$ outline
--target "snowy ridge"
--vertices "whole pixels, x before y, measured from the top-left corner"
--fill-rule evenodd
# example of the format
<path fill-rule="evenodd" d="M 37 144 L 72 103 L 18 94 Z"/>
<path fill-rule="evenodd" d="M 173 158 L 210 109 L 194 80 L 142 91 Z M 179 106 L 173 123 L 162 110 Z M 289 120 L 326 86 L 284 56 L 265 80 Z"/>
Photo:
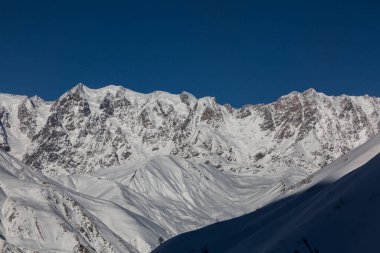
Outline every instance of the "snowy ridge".
<path fill-rule="evenodd" d="M 23 251 L 54 252 L 148 252 L 150 246 L 143 240 L 138 238 L 143 235 L 144 239 L 148 238 L 157 237 L 152 231 L 159 231 L 164 234 L 156 225 L 146 219 L 111 202 L 80 194 L 59 184 L 32 170 L 15 159 L 0 151 L 1 195 L 0 203 L 2 208 L 1 221 L 1 237 L 7 242 L 4 246 L 13 245 Z M 127 241 L 120 237 L 127 238 Z"/>
<path fill-rule="evenodd" d="M 176 95 L 164 92 L 141 94 L 119 86 L 109 86 L 99 89 L 91 89 L 80 83 L 53 102 L 46 102 L 40 98 L 0 94 L 0 205 L 1 209 L 0 250 L 12 252 L 126 252 L 147 253 L 174 236 L 215 223 L 232 224 L 221 222 L 262 208 L 266 210 L 267 204 L 281 201 L 314 185 L 332 183 L 366 162 L 378 152 L 377 146 L 368 144 L 348 153 L 376 135 L 380 128 L 380 99 L 366 96 L 354 97 L 344 95 L 336 97 L 328 96 L 311 89 L 302 93 L 293 92 L 270 104 L 250 105 L 239 108 L 218 104 L 214 98 L 207 97 L 198 99 L 186 92 Z M 241 232 L 238 223 L 227 230 Z M 259 219 L 254 228 L 268 220 Z M 289 213 L 280 208 L 278 213 Z M 377 143 L 378 136 L 371 143 Z"/>
<path fill-rule="evenodd" d="M 306 180 L 297 184 L 282 195 L 278 197 L 269 205 L 250 214 L 235 219 L 215 224 L 174 238 L 152 252 L 178 253 L 185 252 L 202 252 L 206 249 L 210 252 L 240 252 L 309 252 L 308 245 L 320 252 L 374 252 L 377 247 L 378 224 L 380 224 L 380 200 L 379 196 L 380 190 L 378 182 L 380 175 L 380 135 L 376 137 L 312 175 Z"/>
<path fill-rule="evenodd" d="M 53 102 L 47 102 L 35 97 L 31 98 L 2 94 L 0 101 L 0 146 L 10 150 L 11 154 L 22 160 L 27 164 L 46 175 L 75 174 L 85 174 L 104 168 L 128 164 L 160 155 L 172 155 L 190 160 L 197 163 L 209 163 L 224 171 L 231 170 L 236 172 L 263 175 L 275 175 L 284 177 L 292 170 L 302 170 L 310 174 L 361 144 L 379 132 L 380 126 L 380 99 L 367 96 L 355 97 L 343 95 L 336 97 L 328 96 L 310 89 L 302 93 L 294 92 L 280 98 L 272 104 L 248 105 L 237 109 L 227 105 L 219 105 L 214 98 L 208 97 L 198 99 L 186 92 L 176 95 L 159 91 L 148 94 L 137 93 L 120 86 L 108 86 L 98 89 L 92 89 L 79 84 Z"/>
<path fill-rule="evenodd" d="M 162 229 L 155 237 L 144 238 L 145 240 L 155 238 L 150 241 L 151 249 L 158 245 L 159 236 L 166 240 L 177 234 L 195 229 L 220 220 L 228 219 L 247 212 L 265 204 L 281 193 L 281 189 L 272 190 L 278 182 L 278 178 L 267 178 L 254 176 L 230 175 L 221 172 L 209 165 L 197 165 L 191 162 L 172 156 L 159 156 L 147 161 L 129 166 L 127 171 L 123 166 L 99 171 L 93 175 L 73 175 L 65 177 L 61 176 L 56 178 L 61 183 L 80 192 L 98 199 L 106 199 L 149 219 L 155 223 Z M 302 174 L 296 179 L 300 180 L 306 175 Z"/>
<path fill-rule="evenodd" d="M 44 252 L 137 252 L 146 253 L 158 246 L 161 240 L 166 240 L 180 233 L 196 229 L 211 223 L 241 215 L 268 203 L 283 192 L 283 188 L 278 188 L 279 179 L 245 175 L 227 174 L 221 172 L 210 165 L 199 165 L 174 156 L 158 156 L 149 160 L 132 165 L 127 168 L 119 167 L 102 170 L 93 175 L 72 175 L 49 178 L 32 169 L 0 150 L 0 196 L 1 218 L 0 236 L 4 241 L 2 247 L 14 248 L 13 252 L 19 249 L 23 252 L 33 251 Z M 296 179 L 300 180 L 306 175 L 302 174 Z"/>

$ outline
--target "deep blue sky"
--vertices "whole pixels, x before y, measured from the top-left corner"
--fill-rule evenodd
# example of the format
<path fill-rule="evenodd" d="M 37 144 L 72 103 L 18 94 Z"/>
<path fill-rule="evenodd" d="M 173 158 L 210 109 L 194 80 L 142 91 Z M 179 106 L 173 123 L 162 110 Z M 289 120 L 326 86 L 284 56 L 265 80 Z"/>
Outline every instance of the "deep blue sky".
<path fill-rule="evenodd" d="M 0 0 L 0 92 L 32 95 L 37 94 L 46 99 L 55 99 L 78 82 L 82 82 L 93 88 L 115 83 L 140 92 L 162 90 L 177 93 L 186 90 L 199 97 L 208 95 L 215 96 L 220 103 L 228 102 L 235 106 L 250 103 L 270 102 L 280 96 L 294 90 L 302 91 L 312 86 L 319 91 L 334 95 L 343 93 L 355 95 L 367 94 L 380 97 L 380 1 L 333 1 L 222 1 L 110 1 L 36 1 Z"/>

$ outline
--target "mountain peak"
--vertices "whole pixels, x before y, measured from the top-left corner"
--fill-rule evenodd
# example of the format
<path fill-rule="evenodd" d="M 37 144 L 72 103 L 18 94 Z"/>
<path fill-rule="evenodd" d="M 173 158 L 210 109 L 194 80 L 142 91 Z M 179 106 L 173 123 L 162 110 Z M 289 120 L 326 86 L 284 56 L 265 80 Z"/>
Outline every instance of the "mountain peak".
<path fill-rule="evenodd" d="M 181 100 L 181 101 L 187 104 L 194 104 L 196 103 L 198 99 L 195 96 L 188 92 L 184 91 L 179 95 Z"/>
<path fill-rule="evenodd" d="M 313 88 L 310 88 L 306 90 L 302 93 L 305 94 L 314 94 L 318 92 Z"/>
<path fill-rule="evenodd" d="M 70 88 L 70 93 L 74 94 L 75 93 L 80 92 L 80 93 L 84 92 L 84 88 L 88 88 L 82 83 L 78 83 L 78 84 L 71 89 Z"/>

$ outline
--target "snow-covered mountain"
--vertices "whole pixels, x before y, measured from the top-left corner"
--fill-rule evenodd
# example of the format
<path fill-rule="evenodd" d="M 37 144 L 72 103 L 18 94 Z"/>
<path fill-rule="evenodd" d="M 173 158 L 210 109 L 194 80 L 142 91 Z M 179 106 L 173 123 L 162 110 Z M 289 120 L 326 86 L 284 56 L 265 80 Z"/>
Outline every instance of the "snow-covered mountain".
<path fill-rule="evenodd" d="M 228 105 L 218 105 L 214 98 L 208 97 L 198 99 L 186 92 L 176 95 L 163 92 L 154 92 L 150 94 L 142 94 L 117 86 L 109 86 L 95 90 L 79 84 L 53 102 L 46 102 L 37 97 L 28 97 L 0 94 L 0 146 L 35 169 L 46 175 L 75 174 L 85 174 L 104 168 L 126 164 L 131 161 L 142 161 L 158 155 L 172 155 L 200 163 L 208 163 L 223 171 L 249 172 L 258 175 L 286 175 L 291 170 L 300 170 L 311 173 L 363 143 L 380 131 L 380 99 L 368 96 L 356 97 L 347 96 L 331 97 L 310 89 L 302 93 L 294 92 L 282 97 L 272 104 L 249 105 L 236 109 Z"/>
<path fill-rule="evenodd" d="M 40 98 L 0 94 L 0 206 L 1 210 L 0 249 L 5 252 L 130 252 L 148 253 L 168 238 L 220 221 L 236 217 L 263 207 L 285 193 L 293 191 L 300 184 L 312 181 L 309 174 L 327 169 L 330 163 L 376 135 L 380 128 L 380 99 L 371 97 L 327 96 L 311 89 L 302 93 L 294 92 L 268 105 L 249 105 L 238 109 L 216 103 L 215 99 L 208 97 L 198 99 L 186 92 L 177 95 L 161 92 L 142 94 L 117 86 L 109 86 L 95 90 L 79 84 L 55 101 L 47 102 Z"/>
<path fill-rule="evenodd" d="M 162 242 L 178 234 L 199 228 L 212 223 L 245 214 L 268 203 L 275 197 L 283 193 L 287 185 L 294 184 L 304 178 L 305 174 L 293 175 L 294 182 L 282 180 L 275 177 L 223 173 L 208 164 L 198 164 L 173 156 L 160 156 L 138 163 L 101 170 L 91 174 L 48 177 L 30 168 L 3 151 L 0 151 L 0 201 L 1 215 L 0 238 L 3 242 L 0 247 L 3 251 L 8 247 L 10 252 L 75 252 L 133 252 L 148 253 Z"/>
<path fill-rule="evenodd" d="M 324 252 L 328 253 L 339 252 L 355 253 L 360 252 L 377 252 L 380 218 L 380 187 L 379 183 L 380 175 L 380 135 L 315 173 L 305 180 L 295 185 L 285 193 L 274 199 L 271 204 L 254 212 L 241 217 L 211 225 L 201 229 L 177 236 L 156 249 L 152 253 L 202 253 L 206 252 L 217 253 L 280 252 Z"/>
<path fill-rule="evenodd" d="M 377 196 L 379 159 L 377 155 L 380 151 L 380 135 L 305 179 L 301 176 L 293 182 L 278 178 L 222 172 L 209 165 L 198 165 L 174 156 L 162 156 L 140 163 L 100 170 L 93 174 L 60 176 L 49 178 L 31 169 L 5 152 L 0 150 L 0 205 L 1 209 L 0 252 L 149 252 L 162 242 L 180 233 L 202 227 L 211 223 L 217 223 L 203 229 L 178 236 L 158 248 L 156 252 L 202 252 L 205 246 L 211 252 L 253 252 L 264 252 L 275 247 L 275 252 L 304 250 L 303 236 L 322 252 L 335 252 L 348 247 L 371 249 L 364 236 L 376 235 L 378 206 Z M 257 212 L 225 222 L 218 221 L 248 213 L 253 209 Z M 356 245 L 357 233 L 362 235 Z M 342 241 L 356 242 L 351 244 Z"/>

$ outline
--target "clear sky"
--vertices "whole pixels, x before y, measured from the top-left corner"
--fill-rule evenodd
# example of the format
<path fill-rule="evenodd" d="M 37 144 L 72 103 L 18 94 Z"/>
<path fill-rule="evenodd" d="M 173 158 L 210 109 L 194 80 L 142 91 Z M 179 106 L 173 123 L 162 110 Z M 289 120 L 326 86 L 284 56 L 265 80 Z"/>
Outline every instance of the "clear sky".
<path fill-rule="evenodd" d="M 196 96 L 215 96 L 220 103 L 230 103 L 235 106 L 273 101 L 278 97 L 294 90 L 302 91 L 310 87 L 322 92 L 333 95 L 344 93 L 352 95 L 367 94 L 380 97 L 380 0 L 342 1 L 273 1 L 269 0 L 255 1 L 210 1 L 206 0 L 174 1 L 79 1 L 0 0 L 0 92 L 30 95 L 37 94 L 48 100 L 54 99 L 80 81 L 93 88 L 111 84 L 119 84 L 136 91 L 147 92 L 158 90 L 179 93 L 184 90 L 192 93 Z"/>

